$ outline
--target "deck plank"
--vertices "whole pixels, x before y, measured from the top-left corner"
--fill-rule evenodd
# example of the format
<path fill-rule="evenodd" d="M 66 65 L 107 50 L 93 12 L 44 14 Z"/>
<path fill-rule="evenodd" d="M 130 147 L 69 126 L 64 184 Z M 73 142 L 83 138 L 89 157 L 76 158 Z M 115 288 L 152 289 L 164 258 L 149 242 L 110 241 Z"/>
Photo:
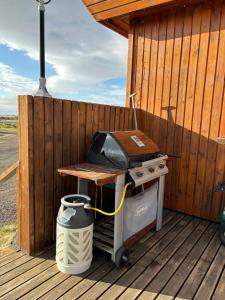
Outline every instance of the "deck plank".
<path fill-rule="evenodd" d="M 224 300 L 225 284 L 225 269 L 224 269 L 217 286 L 212 298 L 214 300 Z"/>
<path fill-rule="evenodd" d="M 83 280 L 69 291 L 60 298 L 58 299 L 64 300 L 77 299 L 83 294 L 97 282 L 101 280 L 104 276 L 114 268 L 114 265 L 112 261 L 108 261 L 108 262 L 104 264 L 101 268 L 89 276 L 84 280 Z"/>
<path fill-rule="evenodd" d="M 49 258 L 54 254 L 54 250 L 52 249 L 49 250 L 44 253 L 45 254 L 38 256 L 40 257 L 35 257 L 27 262 L 13 269 L 2 276 L 0 276 L 0 286 L 4 284 L 22 274 L 32 269 L 39 264 L 44 262 L 45 260 Z"/>
<path fill-rule="evenodd" d="M 163 238 L 163 239 L 147 252 L 141 259 L 142 260 L 138 260 L 136 264 L 130 268 L 127 273 L 109 288 L 107 290 L 99 299 L 104 299 L 109 298 L 109 299 L 113 297 L 117 298 L 126 288 L 128 286 L 136 279 L 140 276 L 145 269 L 151 264 L 158 255 L 161 252 L 167 247 L 168 243 L 172 242 L 179 233 L 189 222 L 191 218 L 192 217 L 186 217 L 183 219 L 170 230 Z"/>
<path fill-rule="evenodd" d="M 199 239 L 206 229 L 208 225 L 208 222 L 200 222 L 197 218 L 191 222 L 184 229 L 176 238 L 176 243 L 170 243 L 166 249 L 161 253 L 141 275 L 125 292 L 119 299 L 134 299 L 145 289 L 144 293 L 139 297 L 142 299 L 153 299 L 160 291 L 162 287 L 174 271 L 179 265 L 185 257 L 186 254 L 190 251 L 197 240 Z"/>
<path fill-rule="evenodd" d="M 135 245 L 133 246 L 132 251 L 130 255 L 130 264 L 126 268 L 120 269 L 115 268 L 105 276 L 102 280 L 98 282 L 90 289 L 79 298 L 84 300 L 89 299 L 95 299 L 103 294 L 109 288 L 131 268 L 135 265 L 135 263 L 141 259 L 143 255 L 147 252 L 159 242 L 160 242 L 163 237 L 166 236 L 170 229 L 174 227 L 182 218 L 182 214 L 177 214 L 171 219 L 169 214 L 165 219 L 165 223 L 162 230 L 156 233 L 152 231 Z M 166 223 L 166 219 L 169 221 Z"/>
<path fill-rule="evenodd" d="M 163 290 L 162 293 L 168 295 L 172 294 L 172 296 L 175 296 L 181 287 L 184 283 L 190 273 L 200 258 L 204 250 L 208 244 L 213 235 L 214 235 L 216 228 L 215 224 L 212 224 L 196 245 L 192 250 L 185 260 L 184 262 L 173 275 L 173 276 Z"/>
<path fill-rule="evenodd" d="M 211 299 L 212 296 L 215 288 L 222 274 L 223 268 L 224 270 L 225 254 L 225 248 L 222 244 L 218 252 L 209 269 L 198 291 L 195 296 L 195 299 L 199 299 L 198 300 L 202 299 L 206 300 Z M 224 288 L 224 292 L 225 294 L 225 290 Z"/>
<path fill-rule="evenodd" d="M 23 256 L 25 254 L 21 251 L 17 251 L 19 252 L 15 252 L 6 256 L 7 257 L 2 257 L 0 261 L 0 267 L 1 267 L 9 263 L 14 261 L 14 260 Z"/>
<path fill-rule="evenodd" d="M 36 287 L 50 278 L 56 274 L 60 272 L 59 271 L 57 268 L 55 263 L 52 264 L 54 265 L 49 266 L 41 271 L 42 272 L 32 278 L 28 281 L 22 284 L 13 290 L 3 297 L 1 298 L 4 299 L 13 299 L 17 299 L 23 296 L 28 292 L 32 290 Z"/>
<path fill-rule="evenodd" d="M 220 246 L 220 240 L 219 240 L 217 232 L 216 233 L 208 246 L 199 260 L 197 264 L 193 270 L 183 286 L 179 292 L 177 296 L 179 298 L 185 298 L 192 299 L 197 291 L 202 281 L 212 262 Z"/>
<path fill-rule="evenodd" d="M 137 243 L 132 247 L 128 266 L 118 270 L 110 260 L 110 256 L 95 249 L 93 262 L 91 268 L 83 274 L 74 276 L 59 272 L 56 265 L 54 247 L 48 249 L 37 257 L 31 257 L 20 252 L 5 251 L 2 257 L 0 255 L 0 298 L 6 300 L 19 298 L 24 300 L 47 299 L 84 299 L 149 299 L 165 300 L 176 299 L 206 299 L 220 300 L 224 299 L 225 289 L 225 247 L 221 245 L 217 232 L 218 225 L 195 217 L 187 216 L 177 212 L 166 211 L 163 228 L 158 233 L 153 229 L 149 232 Z"/>
<path fill-rule="evenodd" d="M 13 293 L 14 289 L 15 289 L 23 284 L 27 282 L 37 275 L 41 273 L 45 270 L 51 267 L 55 263 L 54 260 L 54 256 L 52 256 L 51 259 L 43 261 L 44 262 L 40 264 L 24 273 L 13 279 L 7 282 L 7 283 L 0 287 L 0 296 L 6 295 L 1 299 L 9 299 L 10 297 L 10 293 Z"/>
<path fill-rule="evenodd" d="M 15 253 L 15 249 L 11 248 L 4 248 L 0 250 L 0 259 L 3 259 L 7 256 L 13 253 Z"/>
<path fill-rule="evenodd" d="M 32 257 L 27 255 L 23 255 L 23 256 L 1 267 L 0 268 L 0 276 L 1 276 L 13 269 L 23 264 L 32 259 Z"/>
<path fill-rule="evenodd" d="M 40 298 L 41 299 L 46 299 L 50 300 L 58 298 L 63 295 L 81 281 L 89 275 L 94 271 L 104 265 L 106 258 L 105 256 L 98 255 L 94 260 L 91 266 L 91 268 L 84 273 L 80 275 L 77 275 L 71 276 L 66 280 L 62 282 Z"/>

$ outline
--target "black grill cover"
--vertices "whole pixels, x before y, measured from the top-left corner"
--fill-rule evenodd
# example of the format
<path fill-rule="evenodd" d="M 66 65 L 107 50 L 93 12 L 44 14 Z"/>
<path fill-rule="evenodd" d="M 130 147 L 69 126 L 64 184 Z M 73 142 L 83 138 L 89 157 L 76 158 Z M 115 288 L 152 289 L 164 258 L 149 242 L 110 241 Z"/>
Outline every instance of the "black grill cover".
<path fill-rule="evenodd" d="M 140 131 L 131 131 L 123 133 L 127 133 L 126 138 L 129 138 L 129 134 L 136 137 L 139 132 L 145 137 L 145 143 L 147 138 L 148 140 L 148 145 L 146 142 L 146 148 L 141 155 L 137 148 L 137 153 L 132 153 L 132 155 L 128 155 L 128 152 L 126 148 L 127 143 L 117 139 L 113 133 L 109 132 L 96 132 L 93 138 L 91 147 L 87 155 L 87 162 L 103 165 L 110 167 L 122 169 L 126 169 L 141 166 L 141 163 L 147 160 L 156 158 L 159 152 L 157 146 Z M 154 153 L 152 153 L 152 148 L 151 150 L 149 146 L 150 142 L 154 147 Z M 131 143 L 135 143 L 134 142 L 131 139 Z M 133 145 L 136 147 L 139 147 L 135 144 Z"/>

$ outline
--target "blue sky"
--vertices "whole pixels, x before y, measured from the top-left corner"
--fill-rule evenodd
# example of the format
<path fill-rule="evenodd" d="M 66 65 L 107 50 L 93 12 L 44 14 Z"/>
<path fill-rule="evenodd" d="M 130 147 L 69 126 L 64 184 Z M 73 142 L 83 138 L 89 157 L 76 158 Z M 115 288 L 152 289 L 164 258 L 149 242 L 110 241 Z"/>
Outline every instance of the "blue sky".
<path fill-rule="evenodd" d="M 29 78 L 33 80 L 37 79 L 39 75 L 39 62 L 36 60 L 32 59 L 26 55 L 26 51 L 18 50 L 12 49 L 14 48 L 10 48 L 6 45 L 2 44 L 0 44 L 0 59 L 1 63 L 11 66 L 15 71 L 16 73 Z M 53 67 L 50 64 L 46 63 L 46 75 L 47 77 L 52 76 L 56 74 Z"/>
<path fill-rule="evenodd" d="M 119 35 L 99 24 L 94 20 L 80 0 L 66 0 L 62 1 L 53 0 L 46 8 L 46 66 L 47 88 L 53 97 L 119 105 L 124 105 L 125 99 L 127 48 L 127 40 Z M 17 94 L 35 94 L 38 86 L 39 69 L 38 36 L 38 22 L 37 5 L 35 0 L 1 0 L 1 6 L 4 10 L 0 22 L 0 114 L 17 114 Z"/>

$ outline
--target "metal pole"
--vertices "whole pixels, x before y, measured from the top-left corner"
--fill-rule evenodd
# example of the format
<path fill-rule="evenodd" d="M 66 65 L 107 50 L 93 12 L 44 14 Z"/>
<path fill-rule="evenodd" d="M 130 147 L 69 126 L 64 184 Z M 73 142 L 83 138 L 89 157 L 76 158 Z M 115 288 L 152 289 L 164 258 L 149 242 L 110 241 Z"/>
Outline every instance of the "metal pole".
<path fill-rule="evenodd" d="M 51 96 L 48 92 L 46 87 L 45 68 L 45 5 L 49 3 L 50 3 L 51 0 L 47 1 L 41 0 L 35 0 L 39 3 L 38 7 L 39 11 L 39 30 L 40 38 L 39 42 L 40 50 L 40 71 L 39 84 L 39 88 L 36 94 L 36 96 L 51 97 Z"/>
<path fill-rule="evenodd" d="M 40 29 L 39 27 L 40 33 L 40 76 L 41 78 L 45 78 L 45 15 L 44 17 L 45 11 L 45 7 L 39 6 L 39 23 Z"/>
<path fill-rule="evenodd" d="M 134 113 L 134 117 L 135 129 L 137 130 L 138 129 L 137 120 L 136 111 L 134 97 L 137 93 L 134 93 L 130 95 L 129 98 L 131 99 L 133 111 Z"/>

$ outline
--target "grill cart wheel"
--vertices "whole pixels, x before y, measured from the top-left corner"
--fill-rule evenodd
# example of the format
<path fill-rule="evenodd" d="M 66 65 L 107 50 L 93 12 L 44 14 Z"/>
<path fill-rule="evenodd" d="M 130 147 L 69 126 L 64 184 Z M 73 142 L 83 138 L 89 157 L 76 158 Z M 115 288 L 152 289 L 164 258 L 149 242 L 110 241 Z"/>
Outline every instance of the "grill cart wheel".
<path fill-rule="evenodd" d="M 117 250 L 115 259 L 115 263 L 117 267 L 117 268 L 121 268 L 125 266 L 128 263 L 129 259 L 129 250 L 126 248 L 122 246 L 122 247 Z"/>

